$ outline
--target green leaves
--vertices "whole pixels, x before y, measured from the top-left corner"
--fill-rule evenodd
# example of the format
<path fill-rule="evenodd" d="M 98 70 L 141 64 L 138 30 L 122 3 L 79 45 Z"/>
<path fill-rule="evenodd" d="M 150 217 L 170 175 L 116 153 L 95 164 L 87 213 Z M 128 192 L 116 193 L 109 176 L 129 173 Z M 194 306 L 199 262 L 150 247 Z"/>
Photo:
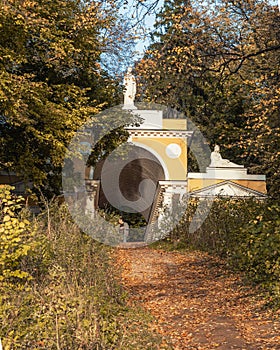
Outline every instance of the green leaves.
<path fill-rule="evenodd" d="M 278 285 L 280 276 L 280 258 L 279 254 L 280 246 L 280 218 L 279 220 L 280 209 L 278 205 L 274 204 L 267 207 L 262 215 L 257 216 L 256 220 L 251 220 L 245 228 L 241 228 L 241 234 L 243 234 L 244 239 L 239 248 L 240 265 L 244 265 L 246 269 L 253 279 L 253 280 L 266 285 L 273 290 Z"/>
<path fill-rule="evenodd" d="M 21 270 L 21 264 L 23 260 L 29 253 L 32 248 L 32 242 L 31 244 L 32 234 L 30 227 L 30 222 L 25 219 L 20 219 L 17 212 L 22 206 L 22 202 L 23 198 L 13 198 L 11 194 L 12 187 L 8 186 L 2 186 L 0 189 L 0 205 L 1 209 L 0 216 L 0 233 L 1 237 L 0 244 L 0 281 L 5 284 L 9 284 L 13 280 L 25 281 L 31 278 L 28 272 Z"/>
<path fill-rule="evenodd" d="M 118 18 L 118 10 L 113 1 L 107 2 L 106 10 L 100 1 L 83 2 L 78 0 L 54 1 L 42 0 L 20 2 L 5 1 L 0 8 L 0 132 L 0 148 L 1 166 L 15 172 L 26 180 L 31 180 L 36 186 L 40 186 L 50 195 L 60 192 L 60 182 L 59 175 L 67 146 L 75 133 L 88 118 L 92 118 L 101 110 L 112 105 L 118 104 L 121 91 L 120 85 L 101 68 L 102 55 L 110 51 L 104 34 L 109 27 L 121 39 L 123 34 L 122 25 Z M 112 142 L 119 137 L 113 135 Z M 110 139 L 106 142 L 110 146 Z"/>

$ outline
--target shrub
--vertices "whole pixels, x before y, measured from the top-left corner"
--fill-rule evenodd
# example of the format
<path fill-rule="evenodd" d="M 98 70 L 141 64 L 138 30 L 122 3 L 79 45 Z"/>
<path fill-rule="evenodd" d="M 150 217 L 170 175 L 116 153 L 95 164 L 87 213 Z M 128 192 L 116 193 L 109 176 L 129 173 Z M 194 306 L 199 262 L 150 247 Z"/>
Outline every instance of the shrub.
<path fill-rule="evenodd" d="M 266 206 L 259 215 L 249 221 L 246 226 L 240 228 L 240 232 L 243 238 L 236 250 L 234 258 L 240 269 L 245 270 L 255 282 L 260 283 L 271 290 L 280 300 L 280 207 L 276 204 Z"/>
<path fill-rule="evenodd" d="M 10 186 L 0 186 L 0 233 L 1 237 L 0 246 L 0 282 L 6 284 L 12 282 L 19 281 L 23 282 L 31 278 L 30 274 L 22 269 L 21 266 L 25 257 L 29 254 L 33 247 L 32 238 L 32 234 L 29 221 L 25 219 L 21 219 L 18 214 L 23 205 L 23 198 L 13 196 L 11 192 L 14 188 Z"/>

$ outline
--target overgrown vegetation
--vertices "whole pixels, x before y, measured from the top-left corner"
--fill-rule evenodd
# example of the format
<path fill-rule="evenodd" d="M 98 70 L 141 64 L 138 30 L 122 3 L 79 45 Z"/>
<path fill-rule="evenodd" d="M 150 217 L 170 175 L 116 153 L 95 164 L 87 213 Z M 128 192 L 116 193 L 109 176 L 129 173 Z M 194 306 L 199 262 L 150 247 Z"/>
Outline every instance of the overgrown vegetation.
<path fill-rule="evenodd" d="M 218 255 L 227 261 L 230 267 L 236 270 L 244 271 L 246 277 L 249 281 L 260 285 L 270 293 L 272 302 L 278 307 L 280 306 L 280 205 L 270 200 L 260 201 L 253 199 L 233 199 L 217 198 L 212 205 L 209 215 L 201 225 L 199 229 L 194 232 L 190 232 L 189 226 L 198 207 L 198 200 L 190 201 L 187 211 L 180 224 L 171 234 L 167 239 L 175 249 L 201 249 Z M 200 214 L 196 222 L 199 222 Z"/>
<path fill-rule="evenodd" d="M 5 350 L 26 349 L 155 349 L 158 340 L 149 332 L 148 325 L 150 318 L 143 311 L 127 305 L 126 295 L 117 282 L 118 273 L 110 262 L 111 249 L 92 240 L 89 236 L 82 233 L 72 221 L 64 205 L 53 204 L 36 218 L 27 219 L 28 213 L 21 209 L 21 199 L 12 197 L 9 187 L 1 187 L 1 222 L 0 229 L 2 239 L 0 245 L 0 316 L 2 323 L 0 335 Z"/>

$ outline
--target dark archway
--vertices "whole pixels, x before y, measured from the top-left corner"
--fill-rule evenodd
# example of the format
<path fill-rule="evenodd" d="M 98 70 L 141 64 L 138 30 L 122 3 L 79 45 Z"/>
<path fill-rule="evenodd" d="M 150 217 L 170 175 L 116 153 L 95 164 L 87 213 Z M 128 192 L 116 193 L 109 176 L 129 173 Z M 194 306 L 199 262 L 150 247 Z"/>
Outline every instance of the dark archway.
<path fill-rule="evenodd" d="M 152 180 L 156 187 L 159 180 L 165 180 L 164 170 L 158 159 L 150 152 L 145 149 L 138 146 L 132 146 L 129 150 L 129 154 L 126 155 L 127 158 L 132 160 L 121 170 L 118 185 L 119 183 L 119 189 L 121 193 L 128 201 L 133 202 L 138 200 L 141 196 L 139 189 L 139 187 L 142 181 L 147 179 Z M 98 207 L 102 208 L 108 208 L 110 205 L 104 193 L 101 182 L 101 184 Z M 104 160 L 97 164 L 94 170 L 94 180 L 100 180 L 104 162 Z M 142 197 L 145 201 L 145 197 L 149 199 L 156 193 L 151 193 L 150 187 L 145 189 L 145 185 L 141 189 Z M 148 220 L 151 208 L 151 205 L 147 209 L 141 212 L 146 221 Z M 114 167 L 111 172 L 114 177 Z M 112 193 L 117 190 L 112 187 Z M 127 208 L 123 208 L 124 213 Z M 110 168 L 108 171 L 110 177 Z M 115 179 L 111 178 L 113 183 Z M 113 168 L 115 165 L 112 165 Z"/>

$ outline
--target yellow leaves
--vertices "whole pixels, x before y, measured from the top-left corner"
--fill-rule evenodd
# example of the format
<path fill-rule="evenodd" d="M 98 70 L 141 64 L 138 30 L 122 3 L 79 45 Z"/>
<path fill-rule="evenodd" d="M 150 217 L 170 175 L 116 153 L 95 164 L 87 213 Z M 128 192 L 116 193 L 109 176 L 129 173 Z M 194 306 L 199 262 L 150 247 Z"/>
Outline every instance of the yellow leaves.
<path fill-rule="evenodd" d="M 18 226 L 20 227 L 18 228 L 25 228 L 26 226 L 25 222 L 20 222 Z"/>
<path fill-rule="evenodd" d="M 3 222 L 9 222 L 11 218 L 10 217 L 9 215 L 5 215 L 3 219 Z"/>
<path fill-rule="evenodd" d="M 22 279 L 29 278 L 29 274 L 18 269 L 20 265 L 22 258 L 27 255 L 31 248 L 31 244 L 28 242 L 32 236 L 30 229 L 30 222 L 26 219 L 21 219 L 18 217 L 17 210 L 21 209 L 20 203 L 21 199 L 13 198 L 10 191 L 12 186 L 0 187 L 0 232 L 1 236 L 0 245 L 0 279 L 3 281 L 7 281 L 11 278 L 18 277 L 16 278 Z M 1 213 L 4 213 L 3 217 L 1 223 Z"/>

